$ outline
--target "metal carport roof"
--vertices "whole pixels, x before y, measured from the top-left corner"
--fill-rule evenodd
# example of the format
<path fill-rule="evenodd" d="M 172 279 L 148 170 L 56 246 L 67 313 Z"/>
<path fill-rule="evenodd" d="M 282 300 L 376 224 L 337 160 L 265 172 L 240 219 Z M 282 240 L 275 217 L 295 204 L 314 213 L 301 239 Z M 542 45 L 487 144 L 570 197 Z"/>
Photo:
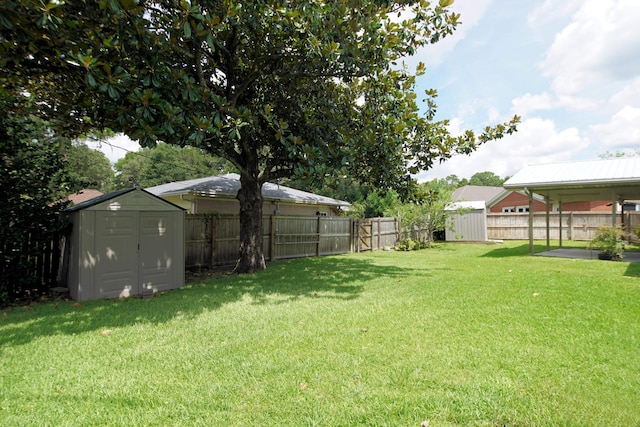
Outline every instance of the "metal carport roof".
<path fill-rule="evenodd" d="M 574 162 L 533 165 L 525 167 L 504 183 L 504 188 L 512 190 L 524 190 L 541 195 L 553 201 L 562 202 L 602 200 L 633 200 L 640 199 L 640 157 L 619 158 Z"/>

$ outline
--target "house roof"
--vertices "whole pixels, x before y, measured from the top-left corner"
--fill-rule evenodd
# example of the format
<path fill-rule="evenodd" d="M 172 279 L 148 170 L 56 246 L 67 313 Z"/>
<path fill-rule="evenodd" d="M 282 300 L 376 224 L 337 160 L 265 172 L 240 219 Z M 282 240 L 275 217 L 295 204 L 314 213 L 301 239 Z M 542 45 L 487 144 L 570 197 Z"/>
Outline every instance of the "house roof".
<path fill-rule="evenodd" d="M 192 194 L 207 197 L 214 197 L 235 198 L 240 188 L 240 178 L 238 174 L 227 174 L 220 176 L 214 176 L 189 180 L 173 182 L 152 187 L 145 189 L 149 192 L 157 196 L 171 196 L 188 194 Z M 303 191 L 280 185 L 266 182 L 263 186 L 262 193 L 264 200 L 323 205 L 327 205 L 341 207 L 348 207 L 351 203 Z"/>
<path fill-rule="evenodd" d="M 100 196 L 104 194 L 100 191 L 95 189 L 82 189 L 75 193 L 68 196 L 67 195 L 67 199 L 74 205 L 87 201 Z"/>
<path fill-rule="evenodd" d="M 451 198 L 453 202 L 462 201 L 484 201 L 486 205 L 505 191 L 503 187 L 483 186 L 467 185 L 458 188 L 453 192 Z"/>
<path fill-rule="evenodd" d="M 506 189 L 515 190 L 528 190 L 553 200 L 566 202 L 573 201 L 608 200 L 625 200 L 640 199 L 640 157 L 625 157 L 610 159 L 533 165 L 525 167 L 503 184 Z"/>

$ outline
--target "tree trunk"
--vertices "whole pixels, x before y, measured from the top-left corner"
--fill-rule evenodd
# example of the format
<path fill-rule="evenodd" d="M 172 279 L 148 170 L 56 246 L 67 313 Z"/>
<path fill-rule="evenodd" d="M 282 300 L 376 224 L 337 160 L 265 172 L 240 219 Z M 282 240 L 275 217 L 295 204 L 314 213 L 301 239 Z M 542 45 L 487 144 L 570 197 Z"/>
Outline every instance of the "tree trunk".
<path fill-rule="evenodd" d="M 252 273 L 266 269 L 266 265 L 264 257 L 262 243 L 263 237 L 262 214 L 263 209 L 262 184 L 257 177 L 257 173 L 254 175 L 250 173 L 242 172 L 240 177 L 241 187 L 237 195 L 240 205 L 240 238 L 239 257 L 234 270 L 238 274 Z"/>

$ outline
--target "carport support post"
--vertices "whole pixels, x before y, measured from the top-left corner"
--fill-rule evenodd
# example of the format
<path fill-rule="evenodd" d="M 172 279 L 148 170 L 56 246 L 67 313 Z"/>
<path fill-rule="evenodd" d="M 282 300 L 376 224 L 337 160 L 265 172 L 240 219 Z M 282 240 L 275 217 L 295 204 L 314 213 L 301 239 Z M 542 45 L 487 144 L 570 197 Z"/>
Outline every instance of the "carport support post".
<path fill-rule="evenodd" d="M 526 188 L 524 190 L 528 196 L 529 200 L 529 225 L 528 229 L 529 245 L 529 251 L 530 255 L 534 255 L 533 234 L 533 193 Z"/>
<path fill-rule="evenodd" d="M 558 205 L 559 207 L 559 247 L 562 248 L 563 246 L 562 241 L 563 243 L 562 236 L 562 201 L 559 201 Z"/>
<path fill-rule="evenodd" d="M 550 213 L 549 198 L 545 196 L 546 214 L 546 251 L 550 251 Z"/>

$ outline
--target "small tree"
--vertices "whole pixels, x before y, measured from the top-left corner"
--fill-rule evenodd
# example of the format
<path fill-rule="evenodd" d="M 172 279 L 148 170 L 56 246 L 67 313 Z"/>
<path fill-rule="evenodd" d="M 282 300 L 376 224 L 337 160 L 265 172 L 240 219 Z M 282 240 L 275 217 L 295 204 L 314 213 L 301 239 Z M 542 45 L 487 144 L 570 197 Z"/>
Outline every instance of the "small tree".
<path fill-rule="evenodd" d="M 596 231 L 595 237 L 589 242 L 589 248 L 595 248 L 601 250 L 603 255 L 607 259 L 619 260 L 623 258 L 623 254 L 625 246 L 625 232 L 619 227 L 599 227 Z"/>
<path fill-rule="evenodd" d="M 404 229 L 414 230 L 420 234 L 424 233 L 426 235 L 425 244 L 426 248 L 432 246 L 435 232 L 445 230 L 449 216 L 445 209 L 450 200 L 451 192 L 448 188 L 446 181 L 436 179 L 428 183 L 421 184 L 416 193 L 413 202 L 404 204 L 400 209 L 401 223 Z"/>

